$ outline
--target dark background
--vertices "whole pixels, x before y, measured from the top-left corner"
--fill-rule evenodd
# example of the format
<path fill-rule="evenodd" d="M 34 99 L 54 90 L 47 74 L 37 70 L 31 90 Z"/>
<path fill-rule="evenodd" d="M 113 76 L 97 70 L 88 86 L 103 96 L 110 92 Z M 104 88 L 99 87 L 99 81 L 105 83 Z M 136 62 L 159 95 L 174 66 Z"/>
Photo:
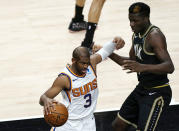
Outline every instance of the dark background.
<path fill-rule="evenodd" d="M 44 118 L 35 118 L 33 119 L 27 119 L 10 121 L 6 121 L 0 122 L 0 131 L 50 131 L 50 127 L 51 128 L 44 120 Z M 162 122 L 160 123 L 158 131 L 179 131 L 179 105 L 173 105 L 169 107 L 167 113 L 167 119 L 162 120 Z M 96 121 L 97 131 L 110 131 L 111 129 L 111 122 L 115 119 L 117 112 L 118 111 L 109 111 L 107 112 L 96 112 L 95 115 Z M 128 130 L 130 131 L 134 131 L 134 129 L 132 128 Z"/>

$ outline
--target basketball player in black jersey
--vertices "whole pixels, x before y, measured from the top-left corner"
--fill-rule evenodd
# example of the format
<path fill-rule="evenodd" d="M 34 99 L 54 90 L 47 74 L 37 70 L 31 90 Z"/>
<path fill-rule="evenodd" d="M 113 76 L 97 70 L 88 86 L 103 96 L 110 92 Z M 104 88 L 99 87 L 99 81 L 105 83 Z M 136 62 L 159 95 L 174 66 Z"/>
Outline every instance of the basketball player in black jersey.
<path fill-rule="evenodd" d="M 171 100 L 172 94 L 168 79 L 167 74 L 174 72 L 174 66 L 167 50 L 167 46 L 166 39 L 164 35 L 159 28 L 151 24 L 150 19 L 150 7 L 144 3 L 139 2 L 132 4 L 129 8 L 129 19 L 131 28 L 134 33 L 132 39 L 132 45 L 129 53 L 129 57 L 123 57 L 113 53 L 110 57 L 111 59 L 120 65 L 123 66 L 124 70 L 129 70 L 128 73 L 136 72 L 138 79 L 139 83 L 125 101 L 117 115 L 116 119 L 113 121 L 112 126 L 114 131 L 126 131 L 131 125 L 136 128 L 137 131 L 157 131 L 157 126 L 163 116 L 163 115 Z"/>

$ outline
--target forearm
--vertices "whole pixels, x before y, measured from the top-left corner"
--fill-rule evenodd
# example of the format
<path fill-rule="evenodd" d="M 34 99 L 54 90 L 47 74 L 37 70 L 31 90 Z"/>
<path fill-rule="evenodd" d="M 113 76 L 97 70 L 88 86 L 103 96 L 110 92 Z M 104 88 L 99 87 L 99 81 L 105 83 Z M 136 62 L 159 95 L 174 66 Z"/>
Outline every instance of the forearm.
<path fill-rule="evenodd" d="M 125 60 L 129 60 L 131 58 L 127 57 L 120 56 L 114 53 L 113 53 L 108 57 L 115 62 L 120 65 L 121 65 L 125 64 L 122 62 Z"/>
<path fill-rule="evenodd" d="M 44 106 L 44 100 L 48 98 L 47 97 L 44 93 L 40 98 L 39 103 L 41 106 Z"/>
<path fill-rule="evenodd" d="M 96 63 L 102 62 L 101 61 L 106 59 L 108 56 L 112 54 L 116 47 L 116 44 L 114 42 L 110 41 L 110 42 L 105 43 L 103 47 L 98 51 L 97 50 L 96 55 L 97 53 L 99 58 L 97 59 L 100 60 Z"/>
<path fill-rule="evenodd" d="M 155 65 L 149 64 L 144 64 L 142 65 L 143 71 L 144 72 L 148 72 L 156 74 L 164 74 L 173 73 L 174 69 L 174 68 L 173 64 L 166 62 L 163 63 Z"/>

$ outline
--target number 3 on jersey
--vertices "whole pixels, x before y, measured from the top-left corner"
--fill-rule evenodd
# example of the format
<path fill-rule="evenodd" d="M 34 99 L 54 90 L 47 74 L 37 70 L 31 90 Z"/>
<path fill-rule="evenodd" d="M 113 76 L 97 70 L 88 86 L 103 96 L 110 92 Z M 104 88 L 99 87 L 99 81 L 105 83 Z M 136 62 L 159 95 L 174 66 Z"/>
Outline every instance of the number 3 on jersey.
<path fill-rule="evenodd" d="M 91 106 L 91 94 L 89 93 L 90 94 L 86 94 L 84 97 L 84 98 L 86 101 L 86 105 L 84 105 L 85 108 L 89 108 L 87 107 Z"/>

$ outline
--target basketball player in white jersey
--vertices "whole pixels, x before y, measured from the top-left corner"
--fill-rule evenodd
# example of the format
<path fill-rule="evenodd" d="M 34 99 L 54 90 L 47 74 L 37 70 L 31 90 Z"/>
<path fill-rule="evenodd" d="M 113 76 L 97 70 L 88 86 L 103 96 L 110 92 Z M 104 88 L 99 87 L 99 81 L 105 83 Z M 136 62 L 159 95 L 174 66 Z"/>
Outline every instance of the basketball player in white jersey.
<path fill-rule="evenodd" d="M 115 49 L 119 49 L 123 47 L 125 43 L 121 37 L 115 37 L 113 41 L 106 43 L 99 51 L 92 55 L 91 56 L 87 48 L 81 46 L 74 49 L 72 56 L 72 64 L 67 64 L 66 66 L 58 76 L 54 82 L 51 88 L 48 89 L 40 98 L 40 105 L 44 106 L 45 115 L 46 114 L 51 113 L 49 108 L 53 108 L 53 102 L 58 102 L 52 98 L 56 97 L 61 91 L 62 97 L 63 99 L 61 103 L 62 103 L 67 107 L 69 115 L 67 122 L 62 126 L 58 127 L 52 127 L 52 131 L 96 131 L 95 119 L 93 114 L 96 107 L 97 100 L 98 96 L 98 92 L 96 72 L 96 65 L 109 56 Z"/>

